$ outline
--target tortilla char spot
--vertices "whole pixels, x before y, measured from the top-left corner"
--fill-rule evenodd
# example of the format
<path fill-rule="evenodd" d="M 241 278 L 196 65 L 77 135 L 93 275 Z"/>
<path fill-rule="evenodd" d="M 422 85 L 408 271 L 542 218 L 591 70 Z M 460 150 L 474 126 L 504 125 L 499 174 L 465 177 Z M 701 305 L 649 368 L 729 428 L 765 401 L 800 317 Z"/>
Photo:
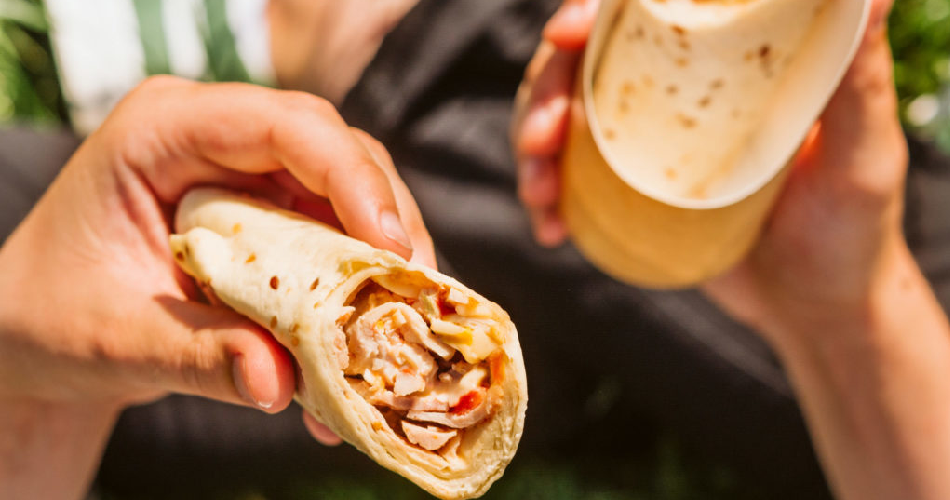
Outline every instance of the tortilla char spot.
<path fill-rule="evenodd" d="M 696 126 L 696 119 L 681 113 L 675 115 L 677 119 L 683 127 L 688 128 L 692 128 Z"/>
<path fill-rule="evenodd" d="M 252 253 L 248 256 L 248 257 L 245 263 L 251 263 L 255 261 L 256 259 L 256 254 Z"/>
<path fill-rule="evenodd" d="M 698 101 L 698 105 L 700 108 L 704 108 L 708 107 L 711 102 L 711 98 L 710 96 L 706 96 L 704 97 Z"/>
<path fill-rule="evenodd" d="M 300 341 L 299 337 L 295 336 L 293 336 L 290 338 L 290 342 L 293 347 L 295 347 L 299 346 L 300 342 Z"/>
<path fill-rule="evenodd" d="M 753 51 L 750 50 L 745 53 L 744 58 L 745 61 L 751 61 L 754 59 L 755 55 Z"/>
<path fill-rule="evenodd" d="M 179 261 L 183 261 L 184 260 L 184 256 L 183 252 L 179 251 L 175 253 L 175 259 Z"/>
<path fill-rule="evenodd" d="M 689 61 L 685 58 L 679 58 L 676 60 L 676 64 L 680 67 L 686 67 L 689 63 Z"/>
<path fill-rule="evenodd" d="M 292 333 L 296 333 L 299 329 L 300 325 L 298 323 L 294 323 L 290 329 L 291 334 Z"/>
<path fill-rule="evenodd" d="M 758 54 L 761 60 L 762 59 L 767 59 L 771 54 L 772 49 L 770 45 L 768 44 L 763 44 L 759 49 Z"/>
<path fill-rule="evenodd" d="M 666 178 L 671 181 L 676 179 L 678 175 L 677 174 L 676 170 L 670 167 L 669 167 L 665 169 L 664 173 Z"/>
<path fill-rule="evenodd" d="M 675 95 L 677 94 L 679 90 L 677 86 L 675 85 L 671 85 L 666 87 L 666 93 L 670 95 Z"/>
<path fill-rule="evenodd" d="M 695 186 L 688 195 L 696 199 L 705 199 L 707 196 L 706 186 L 704 185 Z"/>
<path fill-rule="evenodd" d="M 277 324 L 277 320 L 276 316 L 272 316 L 271 320 L 270 321 L 270 328 L 272 329 L 276 328 Z"/>
<path fill-rule="evenodd" d="M 723 79 L 719 78 L 717 78 L 710 83 L 710 89 L 713 90 L 717 90 L 723 87 L 725 83 Z"/>
<path fill-rule="evenodd" d="M 625 114 L 629 112 L 630 107 L 628 102 L 625 100 L 621 99 L 618 104 L 618 110 L 621 114 Z"/>
<path fill-rule="evenodd" d="M 315 309 L 319 308 L 320 304 L 320 303 L 318 300 L 316 303 L 315 301 L 313 308 Z"/>
<path fill-rule="evenodd" d="M 312 291 L 316 289 L 319 284 L 319 277 L 317 277 L 313 282 L 310 287 L 311 292 Z"/>
<path fill-rule="evenodd" d="M 236 235 L 237 234 L 238 234 L 242 231 L 242 227 L 241 223 L 235 223 L 232 228 L 232 233 Z"/>
<path fill-rule="evenodd" d="M 621 93 L 624 95 L 630 95 L 634 93 L 636 89 L 635 84 L 631 81 L 625 81 L 621 88 Z"/>
<path fill-rule="evenodd" d="M 269 284 L 270 288 L 274 289 L 274 290 L 278 289 L 279 285 L 279 280 L 277 276 L 275 275 L 270 278 Z"/>
<path fill-rule="evenodd" d="M 691 44 L 687 41 L 684 39 L 682 39 L 678 41 L 678 46 L 682 49 L 688 52 L 691 48 Z"/>
<path fill-rule="evenodd" d="M 636 28 L 635 34 L 637 38 L 641 39 L 645 37 L 645 31 L 643 27 L 638 25 Z"/>
<path fill-rule="evenodd" d="M 657 47 L 662 47 L 663 43 L 663 42 L 662 38 L 660 34 L 655 34 L 653 39 L 654 43 Z"/>
<path fill-rule="evenodd" d="M 609 141 L 610 141 L 614 140 L 616 136 L 614 130 L 610 128 L 605 128 L 604 131 L 604 138 Z"/>
<path fill-rule="evenodd" d="M 381 422 L 375 421 L 371 423 L 372 430 L 377 431 L 377 432 L 382 430 L 383 429 L 383 425 Z"/>
<path fill-rule="evenodd" d="M 686 30 L 681 26 L 674 24 L 671 27 L 672 31 L 678 35 L 682 36 L 686 34 Z"/>

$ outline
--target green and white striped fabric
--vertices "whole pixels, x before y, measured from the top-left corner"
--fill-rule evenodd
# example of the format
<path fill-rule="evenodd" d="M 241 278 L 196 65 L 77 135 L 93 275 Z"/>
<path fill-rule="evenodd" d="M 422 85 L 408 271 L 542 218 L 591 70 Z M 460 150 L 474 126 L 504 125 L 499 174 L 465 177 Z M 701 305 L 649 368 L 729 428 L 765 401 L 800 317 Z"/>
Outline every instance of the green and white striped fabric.
<path fill-rule="evenodd" d="M 173 74 L 201 81 L 240 81 L 273 86 L 274 78 L 265 10 L 266 0 L 45 0 L 50 23 L 50 35 L 58 64 L 62 86 L 74 127 L 81 133 L 88 133 L 95 129 L 124 95 L 148 75 Z"/>

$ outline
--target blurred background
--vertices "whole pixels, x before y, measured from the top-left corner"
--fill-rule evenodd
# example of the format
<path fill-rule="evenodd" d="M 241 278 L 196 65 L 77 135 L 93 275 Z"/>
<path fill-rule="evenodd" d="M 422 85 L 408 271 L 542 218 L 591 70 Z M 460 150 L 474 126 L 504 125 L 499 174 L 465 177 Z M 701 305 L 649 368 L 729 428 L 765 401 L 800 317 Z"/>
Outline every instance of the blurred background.
<path fill-rule="evenodd" d="M 902 119 L 909 130 L 921 138 L 935 140 L 944 151 L 950 151 L 950 0 L 897 0 L 890 19 L 890 35 L 896 63 L 895 76 L 900 102 Z M 47 126 L 59 125 L 67 120 L 59 88 L 55 66 L 46 34 L 47 26 L 41 0 L 0 0 L 0 125 L 16 122 Z"/>
<path fill-rule="evenodd" d="M 595 443 L 543 456 L 520 456 L 486 498 L 619 500 L 624 499 L 658 499 L 662 500 L 759 498 L 739 484 L 729 468 L 685 451 L 676 436 L 646 425 L 637 430 L 638 422 L 625 422 L 637 446 L 621 457 L 603 457 Z M 950 0 L 897 0 L 890 22 L 890 35 L 896 61 L 895 77 L 899 95 L 901 118 L 908 132 L 924 140 L 932 140 L 945 151 L 950 152 Z M 48 39 L 46 18 L 40 0 L 0 0 L 0 126 L 62 127 L 69 124 Z M 110 499 L 131 498 L 161 498 L 171 491 L 175 498 L 234 498 L 249 500 L 281 498 L 300 499 L 395 499 L 426 498 L 419 490 L 401 478 L 364 463 L 368 460 L 347 446 L 333 451 L 337 470 L 314 471 L 310 479 L 252 485 L 223 481 L 217 491 L 189 491 L 188 476 L 170 478 L 178 487 L 143 485 L 136 489 L 110 489 L 108 478 L 97 486 L 92 498 Z M 609 384 L 597 392 L 592 404 L 616 398 Z M 361 475 L 366 469 L 378 472 L 371 476 Z M 347 474 L 350 464 L 356 472 Z M 233 467 L 222 463 L 222 469 Z"/>

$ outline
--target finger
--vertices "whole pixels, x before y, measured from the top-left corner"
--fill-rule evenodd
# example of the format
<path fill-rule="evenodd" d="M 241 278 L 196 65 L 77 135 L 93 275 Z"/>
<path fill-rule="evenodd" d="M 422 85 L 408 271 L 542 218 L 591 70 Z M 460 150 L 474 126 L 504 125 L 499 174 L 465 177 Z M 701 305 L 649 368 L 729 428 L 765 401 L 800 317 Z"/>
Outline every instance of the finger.
<path fill-rule="evenodd" d="M 545 26 L 544 33 L 544 38 L 552 43 L 558 48 L 564 50 L 579 50 L 585 46 L 595 20 L 600 0 L 567 0 L 558 10 Z"/>
<path fill-rule="evenodd" d="M 557 210 L 553 209 L 537 209 L 528 211 L 532 222 L 532 227 L 535 239 L 540 245 L 550 248 L 557 247 L 566 240 L 568 233 L 566 225 Z"/>
<path fill-rule="evenodd" d="M 147 178 L 163 201 L 173 203 L 190 186 L 219 178 L 221 173 L 209 173 L 205 167 L 167 169 L 168 158 L 184 161 L 190 158 L 199 158 L 216 165 L 247 174 L 260 174 L 286 169 L 311 192 L 328 198 L 348 233 L 377 247 L 391 250 L 407 258 L 411 256 L 411 242 L 399 219 L 396 198 L 387 176 L 328 102 L 308 94 L 272 90 L 243 84 L 189 84 L 166 78 L 148 80 L 123 102 L 117 126 L 132 127 L 142 135 L 132 144 L 153 143 L 151 147 L 126 152 L 125 158 Z M 150 124 L 141 126 L 141 116 L 152 116 Z"/>
<path fill-rule="evenodd" d="M 560 175 L 556 162 L 548 158 L 540 157 L 530 157 L 518 163 L 518 194 L 523 204 L 530 209 L 548 210 L 555 208 L 558 202 L 560 193 Z"/>
<path fill-rule="evenodd" d="M 308 431 L 317 441 L 326 446 L 336 446 L 342 443 L 342 439 L 330 430 L 326 425 L 319 422 L 310 414 L 303 410 L 303 420 L 305 427 Z"/>
<path fill-rule="evenodd" d="M 413 252 L 411 260 L 436 269 L 436 260 L 433 242 L 425 226 L 421 212 L 408 187 L 399 175 L 391 157 L 383 144 L 364 131 L 353 127 L 352 132 L 363 144 L 388 176 L 396 197 L 400 216 L 412 243 Z"/>
<path fill-rule="evenodd" d="M 132 366 L 148 367 L 149 372 L 142 375 L 150 384 L 165 390 L 202 396 L 222 401 L 249 406 L 273 413 L 285 409 L 292 398 L 295 388 L 294 368 L 289 354 L 272 336 L 261 327 L 226 309 L 167 297 L 158 299 L 141 320 L 148 326 L 136 356 L 147 358 L 148 363 L 136 363 Z"/>
<path fill-rule="evenodd" d="M 578 55 L 564 52 L 554 52 L 540 64 L 536 75 L 532 79 L 533 83 L 523 115 L 515 130 L 515 145 L 517 153 L 522 156 L 548 156 L 557 155 L 562 148 L 566 136 L 569 114 L 569 107 L 574 78 L 578 62 Z"/>
<path fill-rule="evenodd" d="M 270 175 L 274 180 L 285 192 L 289 197 L 284 207 L 300 213 L 326 224 L 342 232 L 345 231 L 330 202 L 326 197 L 318 196 L 311 192 L 298 180 L 287 171 L 279 171 Z"/>

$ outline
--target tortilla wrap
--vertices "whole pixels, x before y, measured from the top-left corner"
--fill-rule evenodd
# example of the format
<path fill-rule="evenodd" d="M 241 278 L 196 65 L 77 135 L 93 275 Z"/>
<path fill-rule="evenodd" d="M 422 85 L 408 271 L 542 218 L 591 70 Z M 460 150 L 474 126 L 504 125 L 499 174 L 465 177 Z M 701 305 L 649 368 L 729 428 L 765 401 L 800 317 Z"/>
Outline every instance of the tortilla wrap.
<path fill-rule="evenodd" d="M 733 172 L 736 160 L 758 126 L 788 68 L 827 0 L 713 0 L 702 2 L 691 0 L 627 0 L 608 42 L 594 80 L 594 101 L 604 136 L 623 169 L 635 169 L 643 181 L 677 196 L 700 199 L 713 196 L 730 184 L 726 181 Z"/>
<path fill-rule="evenodd" d="M 483 495 L 513 457 L 522 434 L 527 401 L 526 376 L 516 329 L 504 310 L 450 277 L 349 237 L 324 224 L 246 196 L 217 189 L 201 188 L 190 191 L 181 201 L 176 218 L 177 235 L 170 236 L 171 249 L 180 267 L 219 301 L 266 328 L 290 351 L 300 368 L 296 400 L 319 421 L 380 464 L 408 478 L 427 491 L 442 499 L 463 499 Z"/>
<path fill-rule="evenodd" d="M 573 241 L 586 257 L 609 274 L 632 284 L 661 288 L 693 286 L 732 267 L 754 246 L 789 170 L 793 157 L 841 80 L 863 36 L 872 0 L 603 0 L 586 48 L 571 104 L 570 125 L 561 162 L 563 181 L 560 207 Z"/>

